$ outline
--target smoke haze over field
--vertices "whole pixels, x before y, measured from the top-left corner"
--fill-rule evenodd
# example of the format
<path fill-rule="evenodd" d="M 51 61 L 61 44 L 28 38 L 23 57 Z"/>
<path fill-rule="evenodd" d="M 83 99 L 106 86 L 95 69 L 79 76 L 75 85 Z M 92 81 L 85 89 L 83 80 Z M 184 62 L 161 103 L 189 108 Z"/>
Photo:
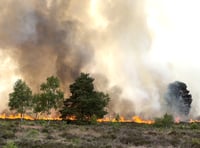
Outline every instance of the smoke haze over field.
<path fill-rule="evenodd" d="M 1 110 L 5 109 L 8 98 L 8 93 L 12 91 L 12 87 L 17 78 L 23 78 L 36 92 L 41 83 L 45 81 L 46 77 L 53 75 L 59 76 L 63 88 L 67 93 L 69 84 L 78 76 L 81 71 L 89 73 L 97 79 L 95 81 L 97 89 L 108 92 L 112 99 L 110 106 L 110 112 L 118 113 L 124 115 L 136 114 L 148 118 L 159 116 L 165 113 L 163 96 L 168 84 L 175 80 L 179 80 L 185 82 L 193 95 L 193 99 L 191 116 L 198 116 L 200 112 L 196 110 L 200 105 L 198 100 L 199 92 L 198 86 L 200 69 L 200 65 L 193 60 L 198 58 L 196 52 L 200 47 L 198 40 L 200 31 L 199 26 L 199 11 L 198 7 L 199 2 L 195 0 L 186 0 L 183 2 L 180 0 L 87 0 L 45 0 L 41 1 L 33 0 L 0 0 L 0 7 L 0 101 L 5 103 L 0 104 Z"/>

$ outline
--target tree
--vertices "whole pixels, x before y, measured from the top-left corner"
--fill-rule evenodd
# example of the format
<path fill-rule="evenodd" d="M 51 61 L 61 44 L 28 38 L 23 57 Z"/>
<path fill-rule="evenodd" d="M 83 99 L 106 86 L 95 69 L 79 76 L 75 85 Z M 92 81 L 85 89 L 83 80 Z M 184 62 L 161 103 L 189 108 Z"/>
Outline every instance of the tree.
<path fill-rule="evenodd" d="M 188 115 L 191 107 L 192 100 L 192 96 L 187 89 L 187 85 L 184 83 L 179 81 L 175 81 L 175 82 L 169 84 L 168 87 L 167 91 L 165 95 L 165 98 L 167 105 L 169 111 L 168 111 L 169 113 L 174 112 L 180 116 L 183 117 Z"/>
<path fill-rule="evenodd" d="M 33 107 L 33 112 L 36 113 L 36 120 L 38 118 L 38 114 L 42 112 L 43 112 L 43 105 L 44 107 L 43 102 L 41 99 L 41 95 L 38 93 L 39 94 L 34 94 L 33 97 L 33 101 L 32 99 L 33 103 L 32 101 Z"/>
<path fill-rule="evenodd" d="M 62 105 L 64 97 L 64 93 L 59 89 L 60 85 L 59 79 L 57 77 L 51 76 L 46 79 L 46 83 L 42 83 L 40 86 L 41 93 L 39 94 L 35 94 L 34 97 L 33 101 L 34 105 L 34 109 L 33 109 L 35 113 L 41 113 L 39 112 L 50 114 L 50 110 L 52 109 L 56 109 Z"/>
<path fill-rule="evenodd" d="M 21 119 L 22 119 L 24 112 L 25 114 L 27 110 L 30 106 L 31 108 L 32 92 L 31 90 L 25 82 L 20 79 L 16 81 L 14 85 L 14 90 L 13 92 L 9 94 L 9 101 L 8 105 L 10 108 L 10 110 L 15 110 L 16 112 L 21 114 Z"/>
<path fill-rule="evenodd" d="M 90 74 L 81 73 L 81 75 L 76 79 L 74 83 L 70 85 L 70 89 L 71 95 L 69 98 L 64 101 L 64 106 L 61 111 L 60 109 L 61 117 L 61 118 L 65 119 L 68 117 L 75 116 L 77 120 L 84 121 L 90 121 L 92 116 L 96 116 L 98 118 L 102 118 L 107 112 L 105 111 L 105 107 L 106 107 L 110 99 L 108 95 L 103 93 L 104 92 L 99 92 L 94 90 L 94 86 L 93 83 L 94 79 L 93 78 L 88 75 Z"/>

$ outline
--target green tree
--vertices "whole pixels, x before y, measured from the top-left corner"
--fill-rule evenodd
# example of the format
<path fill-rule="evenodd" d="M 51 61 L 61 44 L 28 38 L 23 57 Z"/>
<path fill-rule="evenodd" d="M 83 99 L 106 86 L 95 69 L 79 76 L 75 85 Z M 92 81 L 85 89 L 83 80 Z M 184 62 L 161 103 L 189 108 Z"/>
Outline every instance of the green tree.
<path fill-rule="evenodd" d="M 64 106 L 61 111 L 60 109 L 61 117 L 61 118 L 66 119 L 66 117 L 75 116 L 77 120 L 82 121 L 90 121 L 91 119 L 91 117 L 96 116 L 96 118 L 102 118 L 107 112 L 105 111 L 105 107 L 106 107 L 110 99 L 108 95 L 103 93 L 104 92 L 99 92 L 94 90 L 94 86 L 93 83 L 94 79 L 93 78 L 88 75 L 90 74 L 81 73 L 81 75 L 76 79 L 74 83 L 70 85 L 70 89 L 71 95 L 69 98 L 64 101 Z"/>
<path fill-rule="evenodd" d="M 38 114 L 44 112 L 43 109 L 44 104 L 42 103 L 45 101 L 42 101 L 41 96 L 39 93 L 38 94 L 34 94 L 33 97 L 33 101 L 32 99 L 33 103 L 32 101 L 33 107 L 33 113 L 37 114 L 36 115 L 36 120 L 38 118 Z"/>
<path fill-rule="evenodd" d="M 37 94 L 34 95 L 33 103 L 34 105 L 33 111 L 36 113 L 45 113 L 50 114 L 51 109 L 55 109 L 55 110 L 60 107 L 63 102 L 64 98 L 64 93 L 59 89 L 60 85 L 59 79 L 56 77 L 52 76 L 47 78 L 45 83 L 43 83 L 40 85 L 40 89 L 41 93 Z"/>
<path fill-rule="evenodd" d="M 21 120 L 22 118 L 24 113 L 26 113 L 27 109 L 29 109 L 31 107 L 32 93 L 31 89 L 28 86 L 25 82 L 20 79 L 16 81 L 14 85 L 14 90 L 13 92 L 9 94 L 9 101 L 8 105 L 10 109 L 11 110 L 15 110 L 16 112 L 21 114 Z"/>

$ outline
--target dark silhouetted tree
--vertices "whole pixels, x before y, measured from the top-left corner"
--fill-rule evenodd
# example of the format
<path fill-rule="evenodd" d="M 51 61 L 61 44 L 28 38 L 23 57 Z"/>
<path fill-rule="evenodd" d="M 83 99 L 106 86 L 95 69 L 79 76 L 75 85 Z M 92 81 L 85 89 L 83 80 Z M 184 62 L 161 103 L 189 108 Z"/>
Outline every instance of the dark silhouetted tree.
<path fill-rule="evenodd" d="M 14 85 L 14 90 L 13 92 L 9 94 L 9 101 L 8 105 L 10 109 L 11 110 L 15 110 L 16 112 L 21 114 L 21 120 L 23 116 L 23 114 L 25 114 L 28 108 L 29 109 L 31 106 L 32 96 L 32 92 L 31 90 L 25 82 L 20 79 L 16 81 Z"/>
<path fill-rule="evenodd" d="M 192 100 L 192 96 L 189 91 L 188 89 L 187 91 L 187 85 L 184 83 L 179 81 L 175 81 L 175 82 L 169 84 L 168 87 L 167 91 L 165 95 L 165 99 L 167 104 L 168 110 L 169 113 L 171 114 L 175 113 L 176 115 L 174 116 L 182 116 L 180 117 L 186 116 L 188 115 L 191 107 Z"/>
<path fill-rule="evenodd" d="M 64 106 L 62 110 L 60 110 L 61 116 L 61 118 L 66 119 L 66 117 L 75 116 L 77 120 L 82 121 L 90 121 L 92 116 L 96 116 L 96 118 L 102 118 L 107 112 L 105 111 L 105 107 L 106 107 L 110 99 L 108 95 L 103 93 L 104 92 L 99 92 L 94 90 L 94 86 L 93 83 L 94 79 L 93 78 L 88 75 L 90 74 L 81 73 L 81 75 L 76 79 L 74 83 L 70 85 L 70 88 L 71 96 L 64 101 Z"/>

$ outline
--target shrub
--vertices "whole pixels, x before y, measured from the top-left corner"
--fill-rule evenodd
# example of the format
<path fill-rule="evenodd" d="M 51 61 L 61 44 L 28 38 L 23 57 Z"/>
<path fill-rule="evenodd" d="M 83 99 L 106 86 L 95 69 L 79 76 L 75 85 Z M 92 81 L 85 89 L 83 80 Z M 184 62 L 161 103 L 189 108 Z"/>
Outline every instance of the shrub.
<path fill-rule="evenodd" d="M 39 131 L 38 131 L 34 129 L 30 129 L 26 134 L 26 137 L 31 138 L 35 138 L 39 135 Z"/>
<path fill-rule="evenodd" d="M 191 142 L 193 146 L 195 145 L 200 146 L 200 139 L 196 138 L 192 138 Z"/>
<path fill-rule="evenodd" d="M 8 141 L 10 142 L 6 142 L 8 143 L 4 146 L 2 147 L 5 148 L 17 148 L 17 147 L 13 141 Z"/>
<path fill-rule="evenodd" d="M 197 123 L 191 123 L 190 128 L 193 129 L 198 129 L 199 127 Z"/>
<path fill-rule="evenodd" d="M 44 128 L 40 131 L 44 133 L 49 133 L 49 129 L 48 128 Z"/>
<path fill-rule="evenodd" d="M 5 139 L 14 138 L 15 137 L 15 133 L 13 131 L 9 130 L 3 130 L 0 136 L 1 137 Z"/>
<path fill-rule="evenodd" d="M 170 127 L 174 122 L 173 116 L 171 115 L 166 114 L 161 118 L 156 118 L 155 121 L 154 126 L 159 127 Z"/>
<path fill-rule="evenodd" d="M 97 119 L 96 115 L 92 115 L 90 120 L 91 124 L 97 124 Z"/>

